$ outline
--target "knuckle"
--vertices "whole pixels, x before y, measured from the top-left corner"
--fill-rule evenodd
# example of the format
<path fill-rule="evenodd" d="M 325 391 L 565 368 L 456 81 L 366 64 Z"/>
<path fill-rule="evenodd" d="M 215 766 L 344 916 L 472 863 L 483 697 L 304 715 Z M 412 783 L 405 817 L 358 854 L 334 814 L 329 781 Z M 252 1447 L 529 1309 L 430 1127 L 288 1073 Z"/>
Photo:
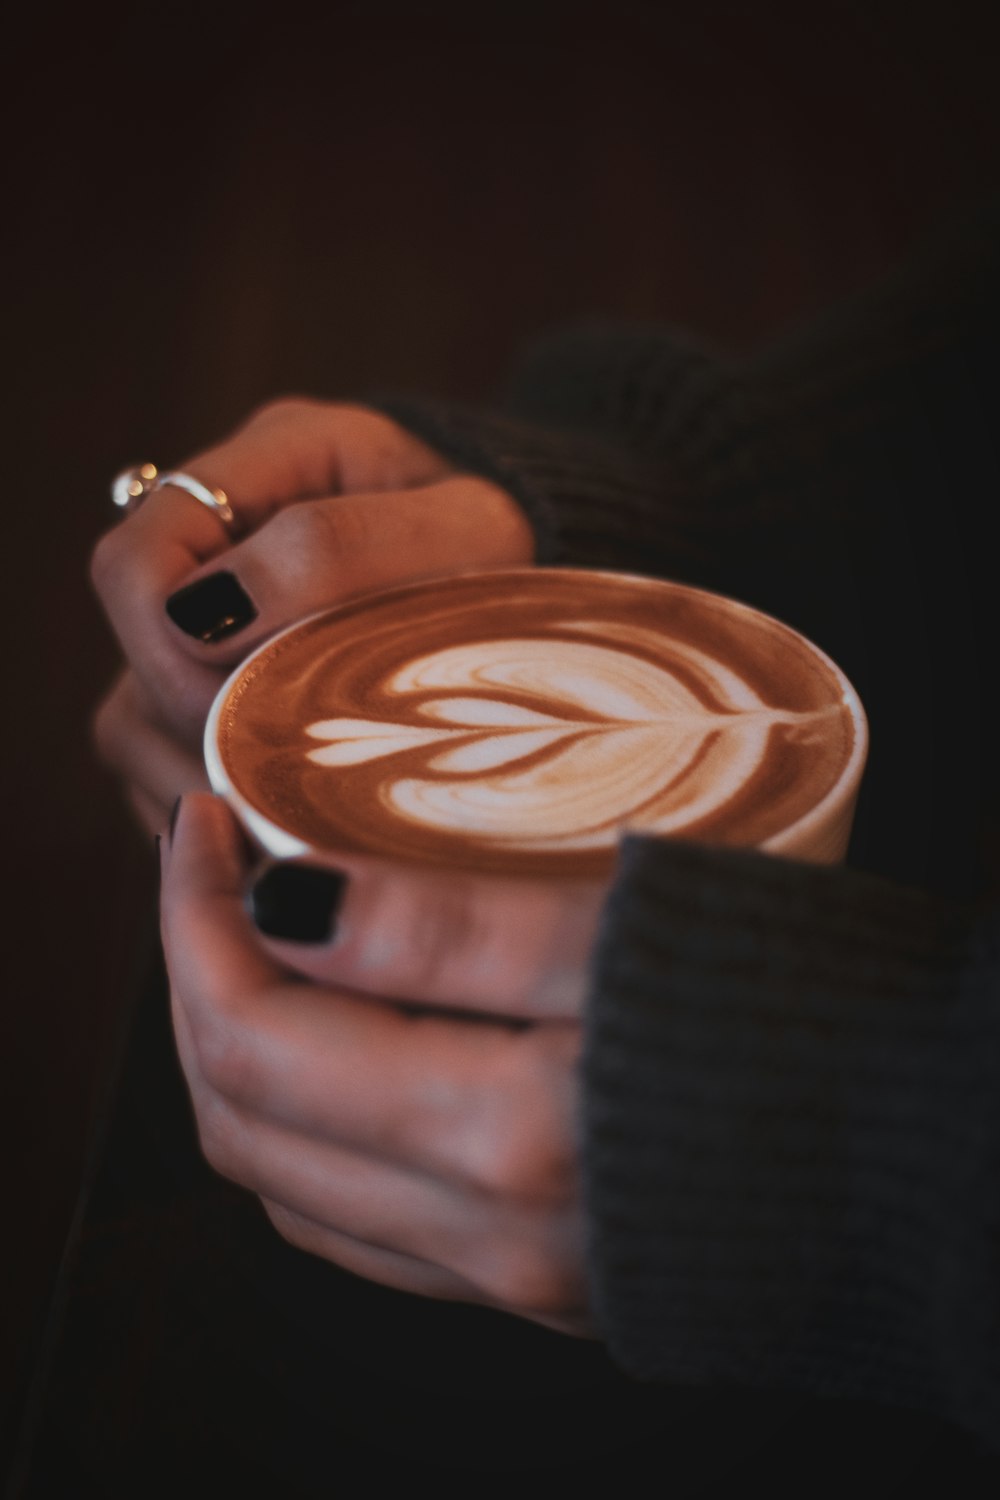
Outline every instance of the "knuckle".
<path fill-rule="evenodd" d="M 566 1202 L 571 1189 L 572 1173 L 564 1154 L 552 1141 L 535 1136 L 536 1124 L 530 1117 L 523 1121 L 509 1121 L 506 1129 L 497 1130 L 479 1155 L 474 1168 L 476 1183 L 480 1190 L 494 1199 L 529 1206 L 555 1205 Z"/>
<path fill-rule="evenodd" d="M 337 497 L 330 501 L 314 503 L 311 508 L 314 513 L 312 523 L 317 529 L 321 528 L 326 547 L 333 560 L 342 562 L 342 583 L 348 581 L 359 559 L 367 558 L 375 545 L 385 512 L 374 513 L 370 504 L 353 503 L 343 497 Z"/>
<path fill-rule="evenodd" d="M 206 682 L 186 662 L 166 663 L 157 684 L 156 701 L 147 717 L 174 743 L 200 749 L 203 730 L 214 693 L 223 680 L 222 674 Z"/>
<path fill-rule="evenodd" d="M 412 441 L 415 447 L 417 440 L 411 440 L 401 426 L 393 419 L 375 408 L 359 403 L 346 403 L 338 407 L 338 416 L 345 429 L 358 439 L 362 439 L 371 453 L 387 456 L 393 453 L 402 441 Z"/>
<path fill-rule="evenodd" d="M 318 1248 L 318 1236 L 315 1225 L 311 1224 L 300 1215 L 284 1205 L 262 1197 L 261 1202 L 267 1216 L 273 1227 L 284 1240 L 298 1249 L 316 1252 Z"/>
<path fill-rule="evenodd" d="M 565 1120 L 561 1103 L 560 1070 L 553 1067 L 552 1052 L 543 1033 L 535 1028 L 513 1036 L 508 1047 L 498 1052 L 484 1094 L 491 1102 L 473 1165 L 474 1184 L 489 1197 L 525 1207 L 550 1210 L 569 1206 L 576 1195 L 578 1171 L 571 1124 Z"/>
<path fill-rule="evenodd" d="M 120 749 L 122 734 L 122 708 L 119 691 L 111 690 L 98 705 L 91 718 L 90 737 L 100 760 L 109 767 L 118 768 L 120 761 Z"/>
<path fill-rule="evenodd" d="M 210 1020 L 202 1019 L 194 1029 L 194 1045 L 199 1074 L 214 1093 L 224 1100 L 251 1100 L 255 1098 L 259 1085 L 259 1070 L 254 1051 L 242 1027 L 225 1015 L 225 1010 L 217 1006 Z"/>
<path fill-rule="evenodd" d="M 506 1096 L 499 1100 L 491 1093 L 491 1118 L 485 1121 L 471 1165 L 472 1184 L 485 1196 L 506 1202 L 521 1200 L 528 1194 L 532 1165 L 526 1154 L 526 1137 L 519 1127 Z"/>
<path fill-rule="evenodd" d="M 268 400 L 254 409 L 244 424 L 246 428 L 286 426 L 300 423 L 303 419 L 312 417 L 327 404 L 318 399 L 294 394 L 287 394 Z"/>
<path fill-rule="evenodd" d="M 481 925 L 478 905 L 462 886 L 449 884 L 435 899 L 432 914 L 423 909 L 421 903 L 413 903 L 407 928 L 406 957 L 407 974 L 418 998 L 422 996 L 446 998 L 449 992 L 449 974 L 461 970 L 464 958 L 477 951 Z"/>
<path fill-rule="evenodd" d="M 202 1152 L 209 1165 L 220 1175 L 232 1180 L 240 1180 L 242 1156 L 238 1132 L 233 1111 L 219 1095 L 210 1090 L 205 1093 L 199 1102 L 196 1112 L 199 1140 Z"/>
<path fill-rule="evenodd" d="M 122 524 L 104 533 L 98 540 L 91 553 L 89 568 L 90 579 L 93 587 L 100 598 L 104 600 L 116 581 L 120 581 L 120 577 L 126 545 L 124 541 L 125 528 Z"/>
<path fill-rule="evenodd" d="M 565 1310 L 569 1297 L 566 1274 L 559 1260 L 545 1243 L 508 1242 L 503 1248 L 496 1251 L 484 1269 L 480 1281 L 481 1288 L 491 1301 L 502 1306 L 537 1315 L 555 1315 Z"/>
<path fill-rule="evenodd" d="M 287 582 L 301 575 L 305 581 L 316 572 L 317 557 L 335 563 L 344 546 L 343 524 L 336 519 L 330 507 L 319 502 L 307 500 L 288 505 L 277 513 L 268 524 L 268 539 L 273 563 Z"/>

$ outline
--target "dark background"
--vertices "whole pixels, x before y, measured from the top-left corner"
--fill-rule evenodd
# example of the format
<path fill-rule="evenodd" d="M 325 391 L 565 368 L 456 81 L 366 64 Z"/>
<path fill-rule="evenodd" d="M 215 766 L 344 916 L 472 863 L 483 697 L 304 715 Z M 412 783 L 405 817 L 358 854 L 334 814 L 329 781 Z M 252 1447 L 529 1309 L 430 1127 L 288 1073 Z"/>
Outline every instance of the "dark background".
<path fill-rule="evenodd" d="M 468 398 L 486 397 L 519 349 L 542 329 L 595 312 L 683 324 L 735 349 L 747 348 L 895 265 L 919 234 L 992 187 L 997 168 L 996 29 L 972 5 L 740 4 L 480 7 L 330 4 L 320 26 L 277 6 L 265 25 L 249 10 L 174 9 L 44 15 L 24 23 L 5 80 L 7 383 L 3 492 L 8 786 L 4 942 L 8 971 L 0 1013 L 5 1196 L 2 1397 L 14 1413 L 69 1223 L 116 1028 L 149 937 L 154 863 L 89 749 L 89 715 L 114 669 L 115 649 L 87 588 L 87 553 L 110 519 L 107 480 L 127 462 L 178 464 L 269 396 L 293 392 L 350 397 L 376 385 Z"/>

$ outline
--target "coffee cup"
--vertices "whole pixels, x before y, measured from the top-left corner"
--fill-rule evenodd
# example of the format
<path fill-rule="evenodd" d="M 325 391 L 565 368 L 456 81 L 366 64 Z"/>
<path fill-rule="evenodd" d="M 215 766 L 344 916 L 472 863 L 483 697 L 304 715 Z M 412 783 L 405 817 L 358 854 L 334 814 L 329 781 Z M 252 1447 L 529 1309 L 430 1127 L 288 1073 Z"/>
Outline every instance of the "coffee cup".
<path fill-rule="evenodd" d="M 744 603 L 686 585 L 621 573 L 566 568 L 519 568 L 448 575 L 349 600 L 279 632 L 242 662 L 219 691 L 206 724 L 205 755 L 210 785 L 228 800 L 261 850 L 277 859 L 352 850 L 409 863 L 512 876 L 607 877 L 623 832 L 749 848 L 820 863 L 838 862 L 846 850 L 867 748 L 867 724 L 857 693 L 835 662 L 797 631 Z"/>

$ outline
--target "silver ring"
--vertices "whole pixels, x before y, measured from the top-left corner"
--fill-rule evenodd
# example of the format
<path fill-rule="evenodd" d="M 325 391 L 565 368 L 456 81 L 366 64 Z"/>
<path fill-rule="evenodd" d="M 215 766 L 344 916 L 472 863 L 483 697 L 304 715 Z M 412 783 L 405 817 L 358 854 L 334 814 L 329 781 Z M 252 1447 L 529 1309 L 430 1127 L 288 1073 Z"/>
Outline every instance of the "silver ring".
<path fill-rule="evenodd" d="M 228 527 L 234 525 L 236 519 L 225 491 L 220 488 L 210 488 L 189 474 L 178 471 L 164 474 L 155 479 L 152 486 L 153 491 L 168 484 L 182 489 L 213 511 Z"/>
<path fill-rule="evenodd" d="M 112 499 L 116 506 L 127 511 L 137 508 L 152 490 L 158 477 L 158 470 L 155 465 L 148 463 L 124 470 L 116 476 L 111 487 Z"/>
<path fill-rule="evenodd" d="M 210 488 L 191 475 L 179 470 L 161 474 L 155 465 L 148 463 L 124 470 L 112 483 L 112 499 L 117 506 L 127 511 L 137 509 L 150 494 L 167 485 L 182 489 L 211 510 L 228 527 L 235 526 L 236 518 L 225 491 L 220 488 Z"/>

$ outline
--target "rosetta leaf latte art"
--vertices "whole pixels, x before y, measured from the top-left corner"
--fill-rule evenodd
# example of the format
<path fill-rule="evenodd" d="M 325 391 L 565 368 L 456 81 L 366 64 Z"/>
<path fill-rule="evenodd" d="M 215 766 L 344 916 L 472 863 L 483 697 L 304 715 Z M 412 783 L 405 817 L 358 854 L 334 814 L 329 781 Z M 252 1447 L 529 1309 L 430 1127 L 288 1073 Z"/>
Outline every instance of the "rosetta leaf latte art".
<path fill-rule="evenodd" d="M 624 833 L 796 853 L 824 860 L 842 857 L 866 738 L 861 708 L 839 669 L 793 630 L 741 603 L 675 583 L 604 572 L 534 567 L 446 576 L 347 601 L 280 633 L 246 661 L 219 700 L 208 758 L 213 783 L 237 798 L 255 838 L 280 857 L 311 850 L 364 852 L 389 860 L 480 873 L 607 878 Z"/>
<path fill-rule="evenodd" d="M 309 738 L 327 742 L 305 752 L 311 762 L 334 771 L 386 759 L 378 794 L 380 804 L 403 822 L 528 850 L 552 846 L 583 849 L 607 845 L 635 819 L 666 833 L 692 826 L 732 798 L 761 765 L 772 729 L 783 724 L 808 737 L 811 724 L 837 710 L 828 707 L 804 713 L 768 706 L 745 681 L 696 646 L 678 642 L 674 652 L 687 680 L 664 664 L 611 646 L 558 638 L 512 638 L 446 648 L 420 657 L 379 683 L 380 701 L 398 700 L 399 719 L 346 717 L 318 720 L 305 727 Z"/>

